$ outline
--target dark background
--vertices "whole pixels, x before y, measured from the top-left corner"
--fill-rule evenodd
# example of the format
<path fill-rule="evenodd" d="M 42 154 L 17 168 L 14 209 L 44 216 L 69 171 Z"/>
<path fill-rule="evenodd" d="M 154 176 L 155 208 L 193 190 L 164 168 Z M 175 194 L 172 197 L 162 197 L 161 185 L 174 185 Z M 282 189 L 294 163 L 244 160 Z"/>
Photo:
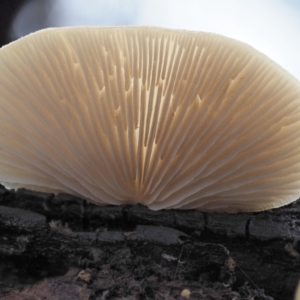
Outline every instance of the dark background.
<path fill-rule="evenodd" d="M 53 9 L 56 5 L 56 0 L 0 0 L 0 47 L 13 41 L 23 36 L 36 31 L 43 28 L 59 26 L 59 24 L 56 24 L 57 18 L 56 20 L 57 11 L 53 13 Z M 22 13 L 20 17 L 20 12 Z"/>
<path fill-rule="evenodd" d="M 82 0 L 67 1 L 57 0 L 0 0 L 0 47 L 23 36 L 41 29 L 52 27 L 59 27 L 80 25 L 83 26 L 113 26 L 132 25 L 136 24 L 136 13 L 140 6 L 139 0 L 130 0 L 125 3 L 121 0 L 107 1 L 103 0 L 86 2 Z M 73 9 L 75 8 L 75 14 L 72 15 Z"/>
<path fill-rule="evenodd" d="M 12 41 L 13 39 L 12 35 L 10 34 L 10 30 L 12 22 L 13 22 L 14 18 L 19 10 L 27 1 L 28 0 L 0 0 L 0 47 Z"/>

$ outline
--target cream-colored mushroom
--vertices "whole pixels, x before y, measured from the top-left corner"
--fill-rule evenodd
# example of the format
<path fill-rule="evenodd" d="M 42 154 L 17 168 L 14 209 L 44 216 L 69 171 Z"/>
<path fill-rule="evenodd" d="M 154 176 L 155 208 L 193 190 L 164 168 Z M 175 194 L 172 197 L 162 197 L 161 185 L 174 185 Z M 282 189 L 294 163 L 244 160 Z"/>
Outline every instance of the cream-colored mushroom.
<path fill-rule="evenodd" d="M 300 284 L 299 282 L 295 292 L 294 300 L 300 300 Z"/>
<path fill-rule="evenodd" d="M 44 191 L 62 191 L 81 196 L 97 204 L 143 203 L 152 209 L 175 208 L 234 212 L 239 211 L 258 211 L 284 205 L 298 198 L 300 193 L 300 83 L 266 56 L 246 44 L 215 34 L 142 27 L 98 28 L 82 28 L 44 29 L 0 49 L 0 181 L 9 187 L 23 187 Z"/>

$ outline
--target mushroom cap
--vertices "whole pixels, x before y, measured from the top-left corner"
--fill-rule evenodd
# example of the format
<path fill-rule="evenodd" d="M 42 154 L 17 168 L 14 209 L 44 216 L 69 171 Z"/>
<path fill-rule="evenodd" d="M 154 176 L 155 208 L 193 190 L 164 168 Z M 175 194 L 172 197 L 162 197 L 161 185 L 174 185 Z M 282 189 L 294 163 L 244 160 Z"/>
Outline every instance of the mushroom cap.
<path fill-rule="evenodd" d="M 269 58 L 248 45 L 232 39 L 211 33 L 193 32 L 144 27 L 89 28 L 77 27 L 43 30 L 25 37 L 0 49 L 0 181 L 8 187 L 23 187 L 41 191 L 66 192 L 83 197 L 96 204 L 141 203 L 155 210 L 167 208 L 198 209 L 205 211 L 259 211 L 284 205 L 297 199 L 300 193 L 300 85 L 298 81 Z"/>

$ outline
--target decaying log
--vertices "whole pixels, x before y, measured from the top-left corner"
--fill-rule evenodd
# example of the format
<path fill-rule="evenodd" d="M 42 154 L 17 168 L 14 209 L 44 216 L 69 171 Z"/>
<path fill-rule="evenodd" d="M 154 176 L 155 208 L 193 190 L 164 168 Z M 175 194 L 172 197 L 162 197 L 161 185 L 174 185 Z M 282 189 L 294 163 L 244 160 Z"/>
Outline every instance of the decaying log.
<path fill-rule="evenodd" d="M 286 207 L 260 213 L 220 214 L 202 213 L 198 211 L 152 211 L 140 205 L 108 206 L 101 207 L 89 204 L 83 200 L 66 194 L 55 195 L 24 190 L 13 191 L 0 187 L 0 299 L 66 299 L 184 299 L 184 289 L 191 299 L 260 299 L 292 299 L 300 274 L 300 233 L 299 229 L 300 203 L 296 202 Z"/>

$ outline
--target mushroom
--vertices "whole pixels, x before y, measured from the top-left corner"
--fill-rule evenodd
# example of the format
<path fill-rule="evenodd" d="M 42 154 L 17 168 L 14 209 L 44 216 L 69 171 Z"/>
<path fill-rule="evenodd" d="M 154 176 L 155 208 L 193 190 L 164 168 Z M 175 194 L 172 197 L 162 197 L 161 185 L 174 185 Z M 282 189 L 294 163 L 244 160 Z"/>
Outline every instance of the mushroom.
<path fill-rule="evenodd" d="M 300 300 L 300 282 L 299 282 L 295 292 L 294 300 Z"/>
<path fill-rule="evenodd" d="M 300 194 L 300 84 L 296 79 L 270 59 L 250 46 L 236 40 L 210 33 L 173 30 L 147 27 L 123 27 L 117 28 L 77 27 L 43 30 L 25 37 L 2 48 L 0 55 L 0 181 L 9 188 L 23 187 L 40 191 L 65 192 L 80 196 L 96 204 L 141 203 L 154 210 L 175 208 L 230 212 L 245 211 L 259 211 L 281 206 L 297 199 Z"/>

